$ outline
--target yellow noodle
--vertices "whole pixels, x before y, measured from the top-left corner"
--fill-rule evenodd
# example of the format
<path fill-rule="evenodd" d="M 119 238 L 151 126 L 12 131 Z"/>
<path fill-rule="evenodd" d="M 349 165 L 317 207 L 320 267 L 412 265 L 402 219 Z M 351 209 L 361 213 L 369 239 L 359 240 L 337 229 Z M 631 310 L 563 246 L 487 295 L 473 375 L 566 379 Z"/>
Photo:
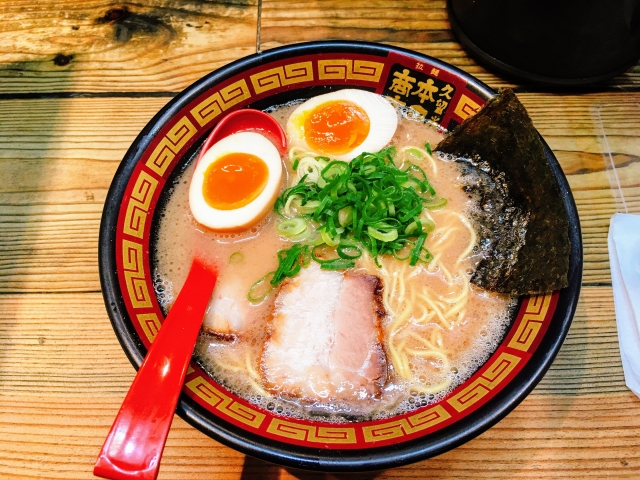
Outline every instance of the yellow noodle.
<path fill-rule="evenodd" d="M 450 328 L 451 324 L 447 320 L 444 315 L 440 310 L 432 299 L 423 295 L 419 295 L 420 300 L 421 299 L 429 305 L 434 311 L 440 320 L 446 328 Z"/>
<path fill-rule="evenodd" d="M 434 386 L 414 386 L 413 388 L 420 393 L 432 394 L 436 394 L 444 390 L 449 387 L 452 381 L 451 379 L 445 379 L 444 381 Z"/>
<path fill-rule="evenodd" d="M 442 347 L 443 343 L 442 337 L 442 333 L 441 331 L 437 329 L 433 329 L 432 332 L 431 337 L 430 339 L 432 343 L 440 347 Z"/>
<path fill-rule="evenodd" d="M 457 230 L 456 228 L 449 228 L 443 234 L 439 236 L 438 240 L 436 242 L 432 244 L 432 248 L 436 247 L 440 245 L 445 241 L 449 239 L 451 234 Z"/>
<path fill-rule="evenodd" d="M 440 269 L 443 274 L 444 275 L 447 282 L 447 283 L 452 284 L 453 282 L 453 277 L 447 268 L 441 262 L 440 267 Z"/>
<path fill-rule="evenodd" d="M 415 349 L 406 347 L 404 350 L 409 353 L 415 356 L 424 357 L 436 357 L 442 359 L 444 363 L 448 365 L 448 357 L 447 355 L 435 350 L 429 350 Z"/>
<path fill-rule="evenodd" d="M 445 315 L 446 317 L 450 317 L 457 314 L 461 311 L 463 310 L 466 305 L 466 299 L 465 297 L 464 301 L 460 301 L 449 310 L 447 311 Z"/>
<path fill-rule="evenodd" d="M 465 297 L 468 297 L 469 291 L 469 281 L 467 277 L 463 271 L 459 271 L 457 277 L 457 278 L 462 279 L 463 287 L 460 293 L 454 297 L 446 297 L 440 296 L 440 299 L 448 303 L 453 304 L 458 303 L 464 301 Z"/>
<path fill-rule="evenodd" d="M 443 329 L 450 329 L 463 322 L 470 291 L 469 278 L 464 261 L 472 251 L 477 239 L 475 233 L 466 217 L 453 212 L 442 211 L 424 212 L 423 216 L 436 223 L 436 230 L 429 235 L 426 245 L 433 257 L 429 264 L 410 267 L 406 261 L 399 261 L 390 257 L 379 257 L 382 268 L 376 267 L 371 256 L 365 253 L 360 262 L 361 266 L 381 277 L 384 285 L 383 302 L 390 319 L 384 326 L 389 360 L 398 377 L 418 384 L 415 389 L 424 393 L 437 393 L 451 385 L 451 379 L 446 379 L 435 385 L 426 386 L 420 385 L 412 370 L 412 359 L 436 358 L 441 361 L 443 371 L 449 366 L 449 353 L 444 346 L 442 334 Z M 461 229 L 469 232 L 469 240 L 461 254 L 451 259 L 447 250 L 460 234 Z M 447 291 L 438 293 L 425 284 L 424 275 L 428 273 L 437 275 Z"/>
<path fill-rule="evenodd" d="M 419 305 L 423 312 L 419 317 L 414 317 L 413 322 L 414 323 L 420 323 L 424 321 L 429 318 L 430 314 L 429 313 L 424 305 Z"/>
<path fill-rule="evenodd" d="M 439 260 L 441 256 L 441 254 L 436 254 L 428 265 L 427 270 L 431 273 L 435 271 L 438 265 Z"/>
<path fill-rule="evenodd" d="M 439 347 L 432 342 L 421 336 L 420 336 L 413 332 L 410 332 L 409 335 L 410 336 L 421 343 L 422 343 L 428 348 L 432 350 L 435 350 L 444 354 L 447 353 L 445 349 Z"/>
<path fill-rule="evenodd" d="M 389 341 L 388 349 L 392 362 L 391 362 L 397 374 L 402 378 L 406 378 L 403 371 L 403 365 L 397 350 L 393 344 L 393 341 Z"/>
<path fill-rule="evenodd" d="M 245 357 L 245 363 L 247 370 L 252 378 L 257 379 L 259 380 L 259 376 L 258 374 L 253 367 L 251 360 L 249 351 L 247 351 Z"/>
<path fill-rule="evenodd" d="M 469 243 L 467 247 L 458 258 L 456 264 L 458 264 L 462 261 L 467 258 L 472 251 L 475 245 L 477 240 L 477 236 L 475 232 L 467 218 L 459 214 L 457 214 L 464 226 L 466 227 L 470 234 L 470 239 Z"/>
<path fill-rule="evenodd" d="M 412 372 L 410 366 L 408 357 L 406 353 L 406 347 L 404 343 L 399 346 L 399 356 L 401 360 L 402 366 L 403 378 L 409 380 L 412 376 Z"/>
<path fill-rule="evenodd" d="M 236 372 L 241 372 L 239 371 L 245 372 L 247 367 L 243 366 L 233 365 L 223 362 L 222 362 L 218 359 L 217 359 L 213 361 L 217 366 L 222 368 L 228 370 Z"/>
<path fill-rule="evenodd" d="M 261 380 L 260 377 L 254 368 L 251 362 L 250 353 L 248 350 L 245 359 L 246 368 L 249 374 L 249 381 L 256 392 L 262 395 L 268 395 L 268 393 L 264 390 L 260 384 Z"/>
<path fill-rule="evenodd" d="M 407 266 L 406 262 L 402 262 L 402 266 L 400 271 L 398 275 L 400 289 L 399 287 L 399 295 L 402 299 L 405 295 L 406 291 L 406 287 L 404 279 L 404 276 Z"/>

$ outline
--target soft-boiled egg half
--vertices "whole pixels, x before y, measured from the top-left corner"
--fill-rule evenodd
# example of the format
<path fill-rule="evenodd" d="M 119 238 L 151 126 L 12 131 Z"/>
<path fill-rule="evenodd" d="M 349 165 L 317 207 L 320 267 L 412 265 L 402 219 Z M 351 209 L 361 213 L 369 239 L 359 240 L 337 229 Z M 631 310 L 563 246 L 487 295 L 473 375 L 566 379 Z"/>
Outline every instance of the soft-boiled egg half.
<path fill-rule="evenodd" d="M 344 89 L 311 98 L 296 108 L 290 116 L 286 128 L 290 147 L 298 147 L 310 152 L 327 156 L 333 159 L 349 161 L 364 152 L 377 152 L 387 145 L 396 131 L 398 118 L 395 108 L 382 96 L 367 91 L 354 89 Z"/>
<path fill-rule="evenodd" d="M 189 203 L 192 214 L 199 223 L 215 231 L 224 232 L 241 231 L 259 222 L 271 209 L 279 192 L 282 176 L 282 164 L 280 155 L 276 147 L 264 136 L 254 132 L 239 132 L 222 139 L 211 147 L 197 163 L 192 179 L 189 192 Z"/>

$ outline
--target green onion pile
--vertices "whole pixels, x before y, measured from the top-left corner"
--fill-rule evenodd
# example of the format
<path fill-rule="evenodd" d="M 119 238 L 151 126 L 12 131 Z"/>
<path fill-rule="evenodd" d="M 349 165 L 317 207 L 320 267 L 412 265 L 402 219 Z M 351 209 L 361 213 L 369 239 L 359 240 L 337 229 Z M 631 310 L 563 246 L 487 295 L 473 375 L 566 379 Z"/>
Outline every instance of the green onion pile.
<path fill-rule="evenodd" d="M 378 255 L 389 254 L 400 260 L 408 260 L 411 267 L 420 262 L 428 263 L 432 257 L 424 245 L 427 236 L 435 227 L 432 221 L 420 218 L 423 209 L 442 208 L 447 200 L 437 196 L 423 169 L 412 163 L 402 169 L 394 164 L 395 147 L 391 146 L 376 153 L 363 153 L 348 163 L 322 157 L 295 159 L 293 169 L 304 167 L 305 174 L 296 185 L 285 190 L 276 201 L 274 209 L 283 219 L 277 226 L 278 232 L 297 243 L 289 249 L 278 251 L 279 265 L 275 272 L 271 272 L 253 285 L 248 298 L 254 302 L 264 299 L 271 289 L 288 277 L 294 276 L 312 259 L 320 264 L 322 269 L 337 270 L 354 267 L 356 261 L 366 249 L 379 267 Z M 269 288 L 264 295 L 258 292 Z"/>

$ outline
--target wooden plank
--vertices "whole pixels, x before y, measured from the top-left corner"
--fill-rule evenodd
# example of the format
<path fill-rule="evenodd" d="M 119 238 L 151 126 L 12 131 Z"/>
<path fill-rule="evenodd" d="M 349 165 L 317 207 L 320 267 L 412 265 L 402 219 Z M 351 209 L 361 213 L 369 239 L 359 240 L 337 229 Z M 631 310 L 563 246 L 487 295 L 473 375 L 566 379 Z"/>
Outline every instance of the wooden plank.
<path fill-rule="evenodd" d="M 79 92 L 179 91 L 218 67 L 256 51 L 258 0 L 195 2 L 141 0 L 134 3 L 117 3 L 107 0 L 12 0 L 4 2 L 0 13 L 0 93 Z"/>
<path fill-rule="evenodd" d="M 144 125 L 166 102 L 166 98 L 71 98 L 65 99 L 7 100 L 0 102 L 0 178 L 4 179 L 0 186 L 0 292 L 43 291 L 99 291 L 97 269 L 97 239 L 102 206 L 111 180 L 121 158 Z M 640 94 L 541 95 L 537 94 L 520 94 L 521 98 L 532 116 L 534 123 L 556 154 L 568 178 L 580 212 L 585 250 L 584 283 L 610 282 L 606 238 L 610 216 L 620 208 L 611 187 L 600 135 L 589 109 L 624 98 L 629 103 L 640 100 Z M 628 205 L 640 210 L 640 145 L 619 136 L 620 140 L 612 157 L 618 168 Z M 619 119 L 613 116 L 604 120 L 609 126 L 620 123 L 619 132 L 640 132 L 640 113 Z"/>
<path fill-rule="evenodd" d="M 0 236 L 0 284 L 5 291 L 17 290 L 98 289 L 95 262 L 97 235 L 102 203 L 118 161 L 142 126 L 164 103 L 166 99 L 58 99 L 3 102 L 0 139 L 0 170 L 6 181 L 0 187 L 3 226 Z M 520 96 L 531 113 L 538 128 L 553 148 L 567 173 L 581 213 L 587 264 L 585 282 L 609 282 L 606 243 L 609 217 L 616 209 L 595 127 L 587 114 L 581 113 L 595 102 L 606 102 L 609 96 L 539 98 L 529 94 Z M 638 198 L 637 150 L 630 143 L 628 151 L 618 150 L 613 157 L 621 167 L 629 204 L 639 205 Z M 627 131 L 638 131 L 640 119 L 629 117 L 621 127 Z M 563 112 L 559 116 L 550 106 L 554 104 Z M 93 124 L 100 126 L 89 136 Z M 572 136 L 575 132 L 581 132 L 579 140 Z"/>
<path fill-rule="evenodd" d="M 134 374 L 112 331 L 100 293 L 61 293 L 57 294 L 0 294 L 0 475 L 4 478 L 91 478 L 92 465 Z M 405 467 L 378 473 L 374 476 L 352 475 L 348 478 L 572 478 L 633 477 L 640 470 L 640 401 L 624 387 L 617 347 L 613 306 L 610 287 L 585 287 L 570 334 L 553 366 L 533 393 L 505 419 L 476 439 L 436 458 Z M 337 478 L 323 474 L 313 475 L 280 468 L 242 455 L 219 444 L 176 418 L 172 426 L 162 465 L 160 478 L 282 479 L 305 478 Z"/>
<path fill-rule="evenodd" d="M 101 295 L 97 293 L 74 294 L 60 293 L 56 294 L 0 294 L 0 358 L 4 367 L 0 372 L 0 379 L 4 393 L 31 396 L 39 391 L 46 394 L 75 395 L 78 387 L 99 388 L 111 394 L 124 395 L 132 378 L 133 372 L 112 332 Z M 611 287 L 583 287 L 580 303 L 569 334 L 552 368 L 534 392 L 538 395 L 576 395 L 620 393 L 626 391 L 619 355 Z M 109 362 L 109 369 L 105 370 L 104 360 Z"/>
<path fill-rule="evenodd" d="M 138 133 L 157 111 L 167 102 L 168 98 L 109 98 L 105 99 L 52 99 L 3 101 L 0 110 L 0 196 L 0 291 L 98 291 L 97 245 L 100 219 L 108 188 L 120 161 Z"/>
<path fill-rule="evenodd" d="M 640 109 L 637 104 L 640 100 L 640 93 L 622 94 L 562 95 L 519 94 L 519 97 L 527 109 L 536 127 L 555 153 L 567 177 L 580 214 L 585 254 L 584 283 L 610 282 L 607 240 L 609 221 L 612 214 L 625 211 L 619 201 L 619 192 L 623 192 L 629 212 L 640 213 Z M 614 178 L 610 166 L 611 162 L 616 165 L 616 178 Z M 603 137 L 603 132 L 607 133 L 607 142 Z"/>
<path fill-rule="evenodd" d="M 339 0 L 300 1 L 296 0 L 263 0 L 260 35 L 260 49 L 265 50 L 279 46 L 303 41 L 326 40 L 361 40 L 393 45 L 429 55 L 461 68 L 493 87 L 520 85 L 530 88 L 537 88 L 524 82 L 513 82 L 501 74 L 496 74 L 479 64 L 461 47 L 451 29 L 446 9 L 446 2 L 442 0 L 389 0 L 358 0 L 346 2 Z M 613 88 L 640 86 L 640 64 L 629 71 L 608 82 L 606 86 Z"/>
<path fill-rule="evenodd" d="M 66 0 L 62 2 L 25 0 L 13 0 L 3 4 L 0 21 L 0 93 L 147 91 L 179 91 L 211 71 L 236 59 L 255 52 L 256 42 L 258 0 L 241 0 L 230 2 L 187 2 L 146 0 L 122 6 L 106 0 Z M 305 2 L 265 0 L 262 7 L 260 49 L 311 40 L 364 40 L 395 45 L 428 54 L 457 66 L 495 87 L 513 85 L 511 81 L 488 71 L 468 56 L 451 32 L 444 1 L 359 1 L 346 3 L 337 0 Z M 640 83 L 640 66 L 636 66 L 628 72 L 607 83 L 608 87 L 637 87 Z"/>
<path fill-rule="evenodd" d="M 462 48 L 451 31 L 444 1 L 378 1 L 359 0 L 346 3 L 339 0 L 329 0 L 300 2 L 291 0 L 263 0 L 262 7 L 260 38 L 260 49 L 265 50 L 279 46 L 303 41 L 326 40 L 352 40 L 376 42 L 414 50 L 434 57 L 461 68 L 492 86 L 513 86 L 511 82 L 506 82 L 476 63 Z"/>

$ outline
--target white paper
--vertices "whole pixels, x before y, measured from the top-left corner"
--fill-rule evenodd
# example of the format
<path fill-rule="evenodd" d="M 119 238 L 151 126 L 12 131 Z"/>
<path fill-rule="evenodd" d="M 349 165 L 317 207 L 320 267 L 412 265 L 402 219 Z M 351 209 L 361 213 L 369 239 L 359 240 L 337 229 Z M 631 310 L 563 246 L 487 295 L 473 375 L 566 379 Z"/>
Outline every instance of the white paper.
<path fill-rule="evenodd" d="M 612 217 L 609 232 L 608 243 L 619 343 L 626 384 L 640 398 L 640 215 L 624 214 L 617 213 Z"/>

